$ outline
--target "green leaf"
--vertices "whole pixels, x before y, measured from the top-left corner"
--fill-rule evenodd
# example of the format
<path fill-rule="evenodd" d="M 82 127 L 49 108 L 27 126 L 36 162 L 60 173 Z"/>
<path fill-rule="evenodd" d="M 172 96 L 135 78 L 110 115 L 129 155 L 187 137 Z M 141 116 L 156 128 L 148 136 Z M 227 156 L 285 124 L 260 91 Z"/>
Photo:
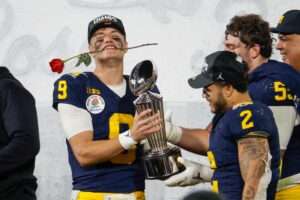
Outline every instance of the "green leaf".
<path fill-rule="evenodd" d="M 77 67 L 81 65 L 82 63 L 86 66 L 90 65 L 91 61 L 91 58 L 89 54 L 88 53 L 84 53 L 79 55 L 77 64 L 75 66 Z"/>
<path fill-rule="evenodd" d="M 89 66 L 90 65 L 92 60 L 91 59 L 90 55 L 87 53 L 86 53 L 84 57 L 83 62 L 86 66 Z"/>

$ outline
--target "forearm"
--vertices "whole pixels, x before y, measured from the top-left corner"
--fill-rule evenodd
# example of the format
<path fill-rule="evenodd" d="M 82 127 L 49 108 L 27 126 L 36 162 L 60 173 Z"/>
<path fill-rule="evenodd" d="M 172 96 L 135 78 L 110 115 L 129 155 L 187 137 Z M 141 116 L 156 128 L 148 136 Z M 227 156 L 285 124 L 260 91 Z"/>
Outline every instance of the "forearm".
<path fill-rule="evenodd" d="M 205 155 L 208 150 L 209 140 L 209 131 L 205 129 L 190 129 L 182 128 L 182 132 L 183 132 L 182 136 L 178 144 L 177 145 L 189 151 L 200 154 Z"/>
<path fill-rule="evenodd" d="M 268 172 L 270 158 L 269 157 L 269 148 L 267 139 L 263 138 L 245 138 L 238 141 L 239 159 L 241 173 L 244 183 L 243 193 L 242 196 L 242 200 L 252 200 L 256 199 L 256 196 L 260 196 L 264 193 L 266 193 L 267 187 L 269 183 L 268 176 L 271 176 Z"/>
<path fill-rule="evenodd" d="M 249 166 L 249 168 L 247 173 L 247 177 L 244 177 L 244 186 L 242 196 L 242 200 L 255 200 L 256 195 L 257 193 L 259 182 L 263 175 L 263 172 L 257 172 L 260 170 L 265 168 L 265 164 L 263 163 L 251 163 Z"/>
<path fill-rule="evenodd" d="M 77 141 L 80 140 L 78 137 L 75 136 L 69 139 L 69 141 L 73 151 L 77 160 L 80 164 L 82 166 L 88 166 L 103 162 L 109 161 L 110 160 L 124 151 L 124 149 L 121 145 L 118 138 L 113 139 L 93 140 L 89 140 Z M 83 134 L 83 135 L 87 134 L 83 132 L 79 133 L 79 137 Z"/>

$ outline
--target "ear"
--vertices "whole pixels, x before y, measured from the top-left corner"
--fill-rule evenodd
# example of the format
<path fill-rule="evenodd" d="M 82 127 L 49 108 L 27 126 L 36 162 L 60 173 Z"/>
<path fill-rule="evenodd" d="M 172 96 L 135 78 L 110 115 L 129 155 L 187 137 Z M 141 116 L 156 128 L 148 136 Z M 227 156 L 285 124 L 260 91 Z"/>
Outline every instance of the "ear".
<path fill-rule="evenodd" d="M 226 99 L 230 98 L 233 94 L 234 90 L 233 86 L 229 84 L 228 84 L 224 86 L 223 87 L 223 88 L 222 92 L 223 90 L 223 95 Z"/>
<path fill-rule="evenodd" d="M 126 39 L 125 38 L 125 42 L 124 45 L 125 43 L 124 48 L 125 48 L 124 53 L 127 53 L 128 49 L 127 50 L 128 46 L 128 43 Z"/>
<path fill-rule="evenodd" d="M 92 43 L 88 43 L 88 48 L 90 52 L 95 50 L 95 48 L 90 44 Z"/>
<path fill-rule="evenodd" d="M 261 45 L 255 44 L 254 45 L 254 46 L 250 48 L 250 57 L 253 59 L 257 58 L 260 54 L 261 49 L 260 46 Z"/>
<path fill-rule="evenodd" d="M 89 42 L 88 46 L 89 52 L 92 52 L 96 50 Z M 91 54 L 92 57 L 95 58 L 95 55 L 97 54 Z"/>

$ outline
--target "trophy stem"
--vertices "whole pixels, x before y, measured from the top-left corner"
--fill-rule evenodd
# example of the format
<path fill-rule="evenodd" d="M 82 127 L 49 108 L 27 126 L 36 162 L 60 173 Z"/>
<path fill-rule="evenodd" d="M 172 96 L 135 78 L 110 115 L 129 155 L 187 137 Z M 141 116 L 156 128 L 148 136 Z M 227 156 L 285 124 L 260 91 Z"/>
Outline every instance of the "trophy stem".
<path fill-rule="evenodd" d="M 147 117 L 151 116 L 158 112 L 160 113 L 160 117 L 163 121 L 162 120 L 162 125 L 160 130 L 147 137 L 147 139 L 152 150 L 152 151 L 157 152 L 164 150 L 167 148 L 167 142 L 165 132 L 164 114 L 162 97 L 158 94 L 150 92 L 146 92 L 139 96 L 139 98 L 135 101 L 136 107 L 138 112 L 141 112 L 147 109 L 151 109 L 152 111 Z"/>

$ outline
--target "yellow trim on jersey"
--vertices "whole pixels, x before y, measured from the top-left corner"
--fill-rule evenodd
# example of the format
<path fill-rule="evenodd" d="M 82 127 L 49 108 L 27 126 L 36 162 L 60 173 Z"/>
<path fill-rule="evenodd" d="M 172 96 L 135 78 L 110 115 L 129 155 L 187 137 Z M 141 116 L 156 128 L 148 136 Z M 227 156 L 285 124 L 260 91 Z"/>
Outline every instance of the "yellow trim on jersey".
<path fill-rule="evenodd" d="M 138 191 L 131 193 L 111 193 L 93 192 L 88 192 L 80 191 L 78 194 L 77 199 L 75 200 L 128 200 L 145 200 L 145 197 L 144 192 L 140 191 Z"/>
<path fill-rule="evenodd" d="M 244 106 L 251 104 L 253 104 L 253 102 L 251 101 L 247 101 L 239 103 L 235 105 L 234 105 L 232 109 L 234 110 L 234 109 Z"/>
<path fill-rule="evenodd" d="M 269 134 L 267 132 L 261 131 L 255 131 L 247 133 L 244 137 L 243 135 L 243 138 L 253 137 L 268 138 Z"/>
<path fill-rule="evenodd" d="M 282 190 L 277 192 L 276 195 L 275 200 L 299 200 L 300 198 L 300 184 L 296 184 L 295 186 L 285 189 Z"/>
<path fill-rule="evenodd" d="M 72 72 L 67 75 L 69 75 L 73 77 L 74 78 L 78 77 L 81 73 L 82 75 L 82 72 Z"/>
<path fill-rule="evenodd" d="M 219 185 L 217 180 L 213 180 L 211 183 L 212 187 L 212 191 L 216 193 L 220 192 L 219 191 Z"/>
<path fill-rule="evenodd" d="M 283 162 L 282 157 L 280 160 L 279 167 L 279 176 L 280 178 L 282 174 L 282 170 Z"/>

